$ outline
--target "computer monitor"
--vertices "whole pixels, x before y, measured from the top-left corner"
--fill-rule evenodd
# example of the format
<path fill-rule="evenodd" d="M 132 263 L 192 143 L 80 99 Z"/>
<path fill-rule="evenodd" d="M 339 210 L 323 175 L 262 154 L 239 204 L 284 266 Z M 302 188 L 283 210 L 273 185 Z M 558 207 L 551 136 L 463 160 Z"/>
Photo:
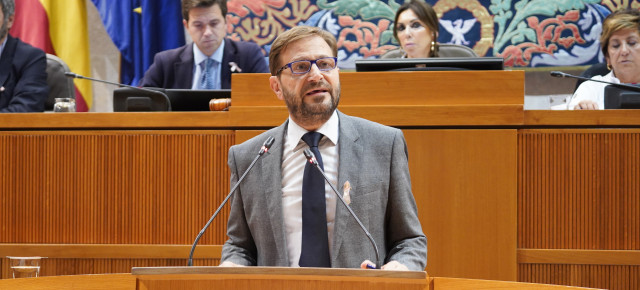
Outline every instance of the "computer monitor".
<path fill-rule="evenodd" d="M 605 87 L 604 98 L 605 109 L 640 109 L 640 87 L 638 87 L 638 91 L 633 91 L 629 89 L 619 87 L 612 85 L 608 85 Z"/>
<path fill-rule="evenodd" d="M 447 58 L 435 57 L 433 58 L 406 58 L 384 59 L 376 59 L 356 60 L 355 64 L 357 72 L 386 71 L 440 71 L 463 70 L 503 70 L 504 59 L 500 57 L 459 57 Z"/>
<path fill-rule="evenodd" d="M 114 91 L 113 98 L 114 112 L 139 111 L 209 111 L 209 103 L 211 99 L 227 98 L 231 98 L 231 90 L 227 89 L 215 90 L 169 89 L 145 87 L 144 90 L 137 88 L 119 88 Z"/>
<path fill-rule="evenodd" d="M 210 109 L 209 104 L 211 99 L 231 98 L 231 89 L 207 90 L 175 89 L 165 89 L 166 93 L 170 100 L 172 111 L 209 111 Z"/>

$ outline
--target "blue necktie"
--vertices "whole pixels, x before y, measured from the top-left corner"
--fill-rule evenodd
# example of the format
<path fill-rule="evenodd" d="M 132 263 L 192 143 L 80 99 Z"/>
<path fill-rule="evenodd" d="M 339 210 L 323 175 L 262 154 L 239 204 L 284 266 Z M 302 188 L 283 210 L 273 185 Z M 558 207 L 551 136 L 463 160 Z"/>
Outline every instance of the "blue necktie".
<path fill-rule="evenodd" d="M 326 212 L 325 187 L 325 180 L 319 171 L 311 164 L 307 162 L 304 171 L 302 190 L 302 236 L 301 253 L 299 262 L 299 266 L 304 267 L 331 267 L 329 252 Z M 323 135 L 317 132 L 308 132 L 301 138 L 307 143 L 314 154 L 321 168 L 323 169 L 323 164 L 321 155 L 318 149 L 318 144 Z"/>
<path fill-rule="evenodd" d="M 208 58 L 204 61 L 200 63 L 203 63 L 202 74 L 200 82 L 200 88 L 203 89 L 216 89 L 215 75 L 213 66 L 215 65 L 216 61 L 210 58 Z"/>

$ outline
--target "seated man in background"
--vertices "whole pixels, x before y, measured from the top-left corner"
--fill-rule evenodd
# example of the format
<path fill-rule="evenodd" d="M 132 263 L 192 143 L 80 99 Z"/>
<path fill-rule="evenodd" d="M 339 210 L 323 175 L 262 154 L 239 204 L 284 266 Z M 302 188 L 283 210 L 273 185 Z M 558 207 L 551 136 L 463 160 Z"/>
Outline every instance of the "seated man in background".
<path fill-rule="evenodd" d="M 46 66 L 46 58 L 45 53 L 41 50 L 23 42 L 20 39 L 11 37 L 8 33 L 13 24 L 15 11 L 15 4 L 14 0 L 0 0 L 0 112 L 43 112 L 48 93 Z"/>
<path fill-rule="evenodd" d="M 228 164 L 230 168 L 232 187 L 247 168 L 265 140 L 270 136 L 276 138 L 271 149 L 249 173 L 233 197 L 227 228 L 228 240 L 222 248 L 221 266 L 263 266 L 365 268 L 374 264 L 368 260 L 376 255 L 367 237 L 316 169 L 311 167 L 302 152 L 307 148 L 312 150 L 328 177 L 369 231 L 378 246 L 382 269 L 424 271 L 427 258 L 427 242 L 418 218 L 417 208 L 411 187 L 406 144 L 402 131 L 366 120 L 346 115 L 336 110 L 340 97 L 340 85 L 336 41 L 332 34 L 317 27 L 298 26 L 278 36 L 272 46 L 269 57 L 271 77 L 270 86 L 278 98 L 286 103 L 290 117 L 281 125 L 230 149 Z"/>
<path fill-rule="evenodd" d="M 261 49 L 254 43 L 225 39 L 227 27 L 226 18 L 227 9 L 226 0 L 182 0 L 183 23 L 194 43 L 155 54 L 154 62 L 147 71 L 141 81 L 140 85 L 146 87 L 158 87 L 172 89 L 230 89 L 231 73 L 265 73 L 269 71 Z"/>

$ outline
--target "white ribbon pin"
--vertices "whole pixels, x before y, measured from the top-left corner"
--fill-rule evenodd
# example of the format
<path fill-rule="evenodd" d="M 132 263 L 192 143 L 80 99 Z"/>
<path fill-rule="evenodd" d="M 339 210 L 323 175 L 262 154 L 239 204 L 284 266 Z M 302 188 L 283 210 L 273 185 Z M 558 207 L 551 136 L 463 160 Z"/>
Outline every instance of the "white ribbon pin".
<path fill-rule="evenodd" d="M 347 205 L 350 205 L 351 202 L 350 195 L 351 186 L 349 181 L 347 181 L 344 183 L 343 190 L 343 198 Z"/>

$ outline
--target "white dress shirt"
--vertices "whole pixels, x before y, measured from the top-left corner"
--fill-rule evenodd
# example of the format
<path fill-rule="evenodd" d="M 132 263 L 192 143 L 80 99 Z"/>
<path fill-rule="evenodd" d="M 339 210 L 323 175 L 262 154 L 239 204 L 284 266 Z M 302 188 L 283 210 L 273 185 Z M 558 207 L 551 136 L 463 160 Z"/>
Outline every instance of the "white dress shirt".
<path fill-rule="evenodd" d="M 197 45 L 193 44 L 194 64 L 194 71 L 191 89 L 201 89 L 200 84 L 203 72 L 203 63 L 208 57 L 218 62 L 216 64 L 214 67 L 214 73 L 217 77 L 214 78 L 217 87 L 221 89 L 221 68 L 224 49 L 225 41 L 223 40 L 217 50 L 213 53 L 211 57 L 206 56 L 203 52 L 200 51 Z"/>
<path fill-rule="evenodd" d="M 590 100 L 596 102 L 599 110 L 604 110 L 604 94 L 605 88 L 608 84 L 590 81 L 584 81 L 580 85 L 571 98 L 568 104 L 567 110 L 573 110 L 576 105 L 582 101 L 586 100 Z M 611 71 L 606 75 L 602 76 L 598 75 L 592 77 L 591 79 L 605 81 L 615 83 L 620 83 L 619 79 L 615 77 L 613 71 Z"/>
<path fill-rule="evenodd" d="M 303 152 L 308 146 L 301 138 L 307 131 L 301 127 L 289 118 L 285 140 L 283 155 L 282 170 L 283 177 L 282 182 L 282 200 L 287 250 L 291 267 L 298 267 L 301 252 L 302 232 L 302 186 L 304 169 L 307 162 Z M 338 159 L 338 144 L 339 120 L 335 111 L 329 120 L 316 131 L 325 135 L 320 141 L 318 148 L 322 156 L 324 171 L 331 183 L 335 186 L 337 182 L 339 157 Z M 333 234 L 337 197 L 329 185 L 325 183 L 326 212 L 329 248 L 331 254 L 333 247 Z"/>

